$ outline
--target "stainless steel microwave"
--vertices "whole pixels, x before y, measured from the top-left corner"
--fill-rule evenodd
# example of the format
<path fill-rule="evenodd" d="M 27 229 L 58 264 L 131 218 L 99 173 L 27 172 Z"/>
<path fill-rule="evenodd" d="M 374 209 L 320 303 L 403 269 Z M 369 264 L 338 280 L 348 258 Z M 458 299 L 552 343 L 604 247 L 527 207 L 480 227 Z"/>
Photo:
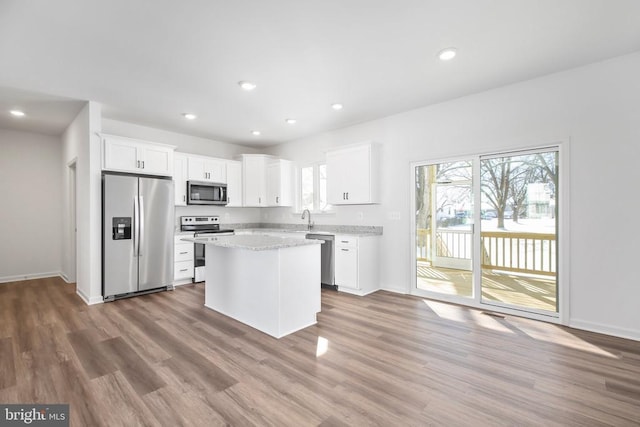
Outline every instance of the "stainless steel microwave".
<path fill-rule="evenodd" d="M 187 181 L 187 204 L 192 205 L 227 205 L 227 184 L 218 183 L 195 181 Z"/>

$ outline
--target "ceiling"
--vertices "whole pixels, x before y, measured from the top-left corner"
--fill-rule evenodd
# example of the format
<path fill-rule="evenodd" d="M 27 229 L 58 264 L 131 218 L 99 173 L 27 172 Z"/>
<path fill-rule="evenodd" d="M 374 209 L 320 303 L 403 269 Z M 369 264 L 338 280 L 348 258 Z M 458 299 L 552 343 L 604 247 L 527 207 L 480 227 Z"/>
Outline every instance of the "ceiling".
<path fill-rule="evenodd" d="M 47 1 L 3 0 L 0 4 L 0 127 L 59 134 L 82 106 L 77 100 L 92 100 L 102 104 L 103 116 L 212 139 L 255 146 L 271 145 L 381 117 L 640 50 L 640 1 L 634 0 L 348 0 L 231 0 L 135 0 L 67 0 Z M 436 57 L 441 48 L 456 47 L 459 55 L 446 63 Z M 27 115 L 21 119 L 7 117 L 7 108 L 24 108 Z M 258 85 L 251 93 L 241 90 L 237 83 L 245 79 Z M 197 114 L 197 120 L 187 121 L 181 115 L 187 112 Z M 343 103 L 342 111 L 332 110 L 331 103 Z M 284 122 L 288 117 L 298 119 L 294 126 Z M 260 130 L 261 136 L 252 135 L 251 130 Z"/>

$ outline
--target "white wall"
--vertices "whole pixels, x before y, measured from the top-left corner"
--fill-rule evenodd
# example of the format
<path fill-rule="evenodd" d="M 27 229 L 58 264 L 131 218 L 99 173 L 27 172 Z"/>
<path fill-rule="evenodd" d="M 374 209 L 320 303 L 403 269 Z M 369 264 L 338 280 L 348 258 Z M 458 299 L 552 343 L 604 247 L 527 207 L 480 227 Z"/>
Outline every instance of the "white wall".
<path fill-rule="evenodd" d="M 63 134 L 62 165 L 58 164 L 64 172 L 64 181 L 62 185 L 63 197 L 63 204 L 68 215 L 69 197 L 69 175 L 68 166 L 70 162 L 76 161 L 76 207 L 77 227 L 76 242 L 77 252 L 76 291 L 87 303 L 92 304 L 102 302 L 101 281 L 101 162 L 100 140 L 96 132 L 100 132 L 100 106 L 90 101 L 80 112 Z M 64 264 L 66 269 L 71 265 L 70 259 L 73 255 L 70 251 L 69 241 L 63 238 Z M 68 220 L 62 222 L 65 236 L 69 236 Z M 72 273 L 67 272 L 67 276 L 72 278 Z"/>
<path fill-rule="evenodd" d="M 62 214 L 61 195 L 61 171 L 59 167 L 59 159 L 61 155 L 61 142 L 59 137 L 43 135 L 34 133 L 0 129 L 0 193 L 2 197 L 0 212 L 0 282 L 4 282 L 29 278 L 56 276 L 60 274 L 60 249 L 62 234 L 59 226 Z"/>
<path fill-rule="evenodd" d="M 335 217 L 317 217 L 315 223 L 383 225 L 381 283 L 384 288 L 407 292 L 411 285 L 411 215 L 410 208 L 411 186 L 410 163 L 414 161 L 437 160 L 460 156 L 535 146 L 570 140 L 570 192 L 565 196 L 570 202 L 570 234 L 569 247 L 570 283 L 561 284 L 570 288 L 569 323 L 576 327 L 640 339 L 640 290 L 635 263 L 640 242 L 640 232 L 635 223 L 640 207 L 635 187 L 640 181 L 640 101 L 640 52 L 599 63 L 396 115 L 273 147 L 269 152 L 302 163 L 321 160 L 328 148 L 370 140 L 378 141 L 382 146 L 382 205 L 338 207 Z M 401 220 L 390 220 L 391 212 L 401 212 Z M 358 212 L 363 212 L 363 220 L 358 220 Z"/>

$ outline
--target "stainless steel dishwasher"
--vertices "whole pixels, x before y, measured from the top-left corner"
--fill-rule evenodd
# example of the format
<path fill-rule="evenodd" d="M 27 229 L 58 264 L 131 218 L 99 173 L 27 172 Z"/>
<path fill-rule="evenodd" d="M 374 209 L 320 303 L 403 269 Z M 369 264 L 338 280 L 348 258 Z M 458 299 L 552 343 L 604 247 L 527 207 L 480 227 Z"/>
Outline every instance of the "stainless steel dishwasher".
<path fill-rule="evenodd" d="M 306 234 L 306 239 L 313 239 L 325 241 L 321 246 L 321 283 L 323 287 L 329 287 L 333 289 L 337 289 L 335 282 L 335 255 L 334 251 L 335 246 L 334 241 L 336 236 L 325 234 Z"/>

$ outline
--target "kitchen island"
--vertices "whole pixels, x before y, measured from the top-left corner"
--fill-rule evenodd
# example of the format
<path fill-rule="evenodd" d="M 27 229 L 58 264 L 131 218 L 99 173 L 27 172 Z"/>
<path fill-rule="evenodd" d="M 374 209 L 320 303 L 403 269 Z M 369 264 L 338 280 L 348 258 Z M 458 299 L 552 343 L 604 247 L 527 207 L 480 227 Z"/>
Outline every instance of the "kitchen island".
<path fill-rule="evenodd" d="M 279 338 L 316 323 L 316 315 L 320 310 L 321 277 L 320 250 L 321 241 L 258 235 L 233 235 L 186 238 L 182 240 L 206 244 L 205 257 L 205 306 L 259 330 L 274 337 Z"/>

